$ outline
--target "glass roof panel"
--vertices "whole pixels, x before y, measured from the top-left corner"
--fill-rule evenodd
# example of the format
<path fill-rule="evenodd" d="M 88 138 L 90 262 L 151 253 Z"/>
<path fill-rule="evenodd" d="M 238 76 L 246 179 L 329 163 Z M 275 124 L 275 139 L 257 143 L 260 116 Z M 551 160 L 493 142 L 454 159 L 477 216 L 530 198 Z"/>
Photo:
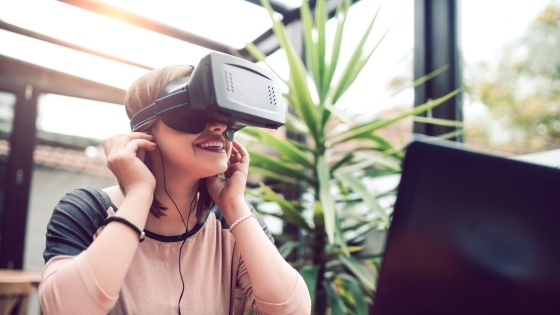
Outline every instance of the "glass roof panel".
<path fill-rule="evenodd" d="M 155 68 L 173 64 L 197 64 L 200 59 L 212 50 L 154 32 L 64 3 L 57 1 L 31 0 L 10 0 L 0 2 L 0 20 L 19 27 L 93 50 L 151 67 Z M 34 10 L 28 10 L 31 6 Z"/>
<path fill-rule="evenodd" d="M 147 0 L 143 1 L 129 0 L 100 0 L 106 3 L 159 22 L 209 39 L 238 49 L 244 48 L 246 42 L 251 42 L 272 27 L 272 23 L 266 10 L 262 7 L 243 0 L 186 0 L 182 1 L 170 0 Z"/>
<path fill-rule="evenodd" d="M 147 70 L 75 50 L 6 31 L 0 29 L 0 55 L 8 57 L 69 74 L 122 89 L 127 89 L 134 80 L 147 72 Z"/>

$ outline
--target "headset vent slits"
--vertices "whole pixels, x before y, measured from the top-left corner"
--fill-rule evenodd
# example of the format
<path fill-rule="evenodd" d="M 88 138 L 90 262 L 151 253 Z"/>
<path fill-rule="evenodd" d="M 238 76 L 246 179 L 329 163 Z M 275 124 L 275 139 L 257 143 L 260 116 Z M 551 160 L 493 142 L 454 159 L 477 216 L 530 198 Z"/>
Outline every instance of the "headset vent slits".
<path fill-rule="evenodd" d="M 226 84 L 226 88 L 228 92 L 230 92 L 235 93 L 234 88 L 233 82 L 232 75 L 231 73 L 225 70 L 224 69 Z"/>
<path fill-rule="evenodd" d="M 276 105 L 276 98 L 275 91 L 274 87 L 270 86 L 268 86 L 269 97 L 270 105 Z"/>

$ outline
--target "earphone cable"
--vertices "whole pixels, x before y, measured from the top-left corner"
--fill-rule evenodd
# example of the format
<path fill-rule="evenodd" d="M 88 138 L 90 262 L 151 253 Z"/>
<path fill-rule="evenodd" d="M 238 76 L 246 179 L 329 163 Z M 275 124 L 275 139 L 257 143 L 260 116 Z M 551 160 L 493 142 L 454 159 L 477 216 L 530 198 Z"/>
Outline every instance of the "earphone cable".
<path fill-rule="evenodd" d="M 177 205 L 173 199 L 167 191 L 165 170 L 162 152 L 159 147 L 158 149 L 160 154 L 162 166 L 163 175 L 164 189 L 167 195 L 172 202 L 176 208 L 186 229 L 186 235 L 189 232 L 188 227 L 189 222 L 193 204 L 197 198 L 197 194 L 196 193 L 189 207 L 189 211 L 187 221 L 186 223 Z M 182 290 L 179 298 L 178 305 L 178 314 L 181 315 L 180 303 L 184 293 L 185 287 L 184 279 L 183 278 L 181 268 L 181 264 L 182 248 L 185 243 L 187 238 L 185 237 L 180 247 L 179 256 L 179 260 L 178 264 L 179 272 L 182 284 Z M 198 186 L 197 189 L 198 192 Z"/>

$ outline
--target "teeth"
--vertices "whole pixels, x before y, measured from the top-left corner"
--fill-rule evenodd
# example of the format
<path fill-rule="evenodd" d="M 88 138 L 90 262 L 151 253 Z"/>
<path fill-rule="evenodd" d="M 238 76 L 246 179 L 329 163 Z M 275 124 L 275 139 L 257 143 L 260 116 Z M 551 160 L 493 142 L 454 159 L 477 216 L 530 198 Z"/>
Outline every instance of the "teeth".
<path fill-rule="evenodd" d="M 223 144 L 220 142 L 211 142 L 207 143 L 203 143 L 198 145 L 202 148 L 213 147 L 217 147 L 219 149 L 223 149 Z"/>

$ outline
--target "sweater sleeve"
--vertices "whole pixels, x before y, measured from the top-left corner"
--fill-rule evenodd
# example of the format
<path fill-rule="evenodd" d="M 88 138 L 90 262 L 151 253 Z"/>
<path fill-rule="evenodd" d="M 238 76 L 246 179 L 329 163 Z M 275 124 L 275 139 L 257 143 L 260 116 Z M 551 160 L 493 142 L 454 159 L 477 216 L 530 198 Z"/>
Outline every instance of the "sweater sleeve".
<path fill-rule="evenodd" d="M 58 256 L 50 260 L 43 269 L 42 280 L 38 290 L 41 307 L 44 314 L 68 315 L 79 314 L 107 314 L 114 306 L 118 299 L 118 296 L 111 296 L 102 290 L 95 277 L 88 262 L 85 251 L 75 257 L 69 256 Z"/>
<path fill-rule="evenodd" d="M 100 191 L 92 187 L 73 190 L 65 195 L 61 199 L 54 209 L 50 220 L 47 226 L 46 241 L 46 247 L 43 255 L 46 263 L 54 257 L 61 255 L 76 256 L 84 250 L 88 248 L 93 241 L 93 237 L 108 215 L 107 210 L 111 206 L 110 201 L 105 198 Z"/>
<path fill-rule="evenodd" d="M 311 300 L 309 292 L 305 282 L 299 273 L 294 268 L 293 272 L 297 274 L 297 278 L 296 283 L 291 295 L 288 300 L 282 303 L 270 303 L 260 300 L 254 295 L 249 275 L 244 263 L 241 260 L 238 273 L 238 285 L 243 292 L 249 299 L 254 312 L 257 315 L 309 315 L 311 312 Z"/>
<path fill-rule="evenodd" d="M 94 187 L 72 190 L 62 198 L 55 208 L 47 227 L 46 244 L 44 255 L 46 264 L 43 268 L 42 281 L 39 287 L 39 298 L 45 314 L 107 314 L 116 302 L 118 297 L 108 296 L 99 286 L 94 276 L 84 251 L 93 243 L 93 237 L 107 216 L 107 212 L 110 202 Z"/>

